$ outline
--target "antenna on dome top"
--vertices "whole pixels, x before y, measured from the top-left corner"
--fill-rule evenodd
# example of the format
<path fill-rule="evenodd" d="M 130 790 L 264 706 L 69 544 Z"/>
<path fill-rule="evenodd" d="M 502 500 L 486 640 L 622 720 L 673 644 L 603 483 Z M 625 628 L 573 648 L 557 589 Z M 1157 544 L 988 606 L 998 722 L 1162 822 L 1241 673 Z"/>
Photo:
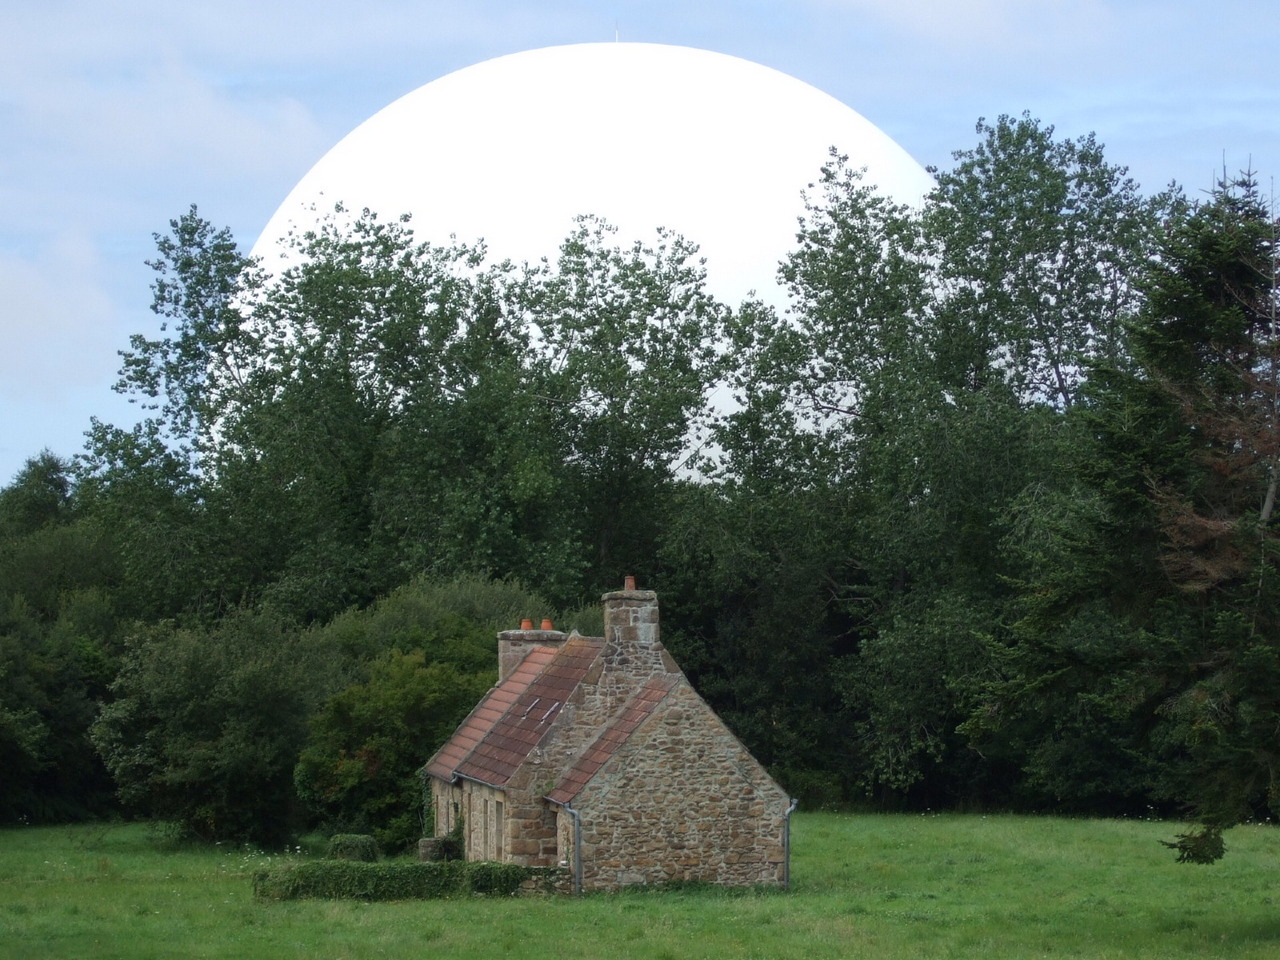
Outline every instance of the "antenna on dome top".
<path fill-rule="evenodd" d="M 620 42 L 620 33 L 617 20 L 615 20 L 615 43 Z"/>

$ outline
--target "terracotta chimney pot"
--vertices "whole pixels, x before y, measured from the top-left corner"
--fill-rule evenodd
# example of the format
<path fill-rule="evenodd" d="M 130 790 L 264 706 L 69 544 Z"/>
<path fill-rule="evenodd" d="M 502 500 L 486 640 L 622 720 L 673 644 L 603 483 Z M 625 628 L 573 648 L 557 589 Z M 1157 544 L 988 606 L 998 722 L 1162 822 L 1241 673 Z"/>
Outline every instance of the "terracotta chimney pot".
<path fill-rule="evenodd" d="M 545 631 L 549 631 L 554 629 L 553 625 L 553 621 L 549 618 L 543 618 L 541 625 L 541 629 Z"/>
<path fill-rule="evenodd" d="M 624 590 L 628 591 L 632 591 L 636 590 L 636 579 L 634 575 L 626 575 L 624 581 Z"/>
<path fill-rule="evenodd" d="M 520 630 L 533 630 L 533 622 L 531 618 L 525 618 L 521 620 Z"/>

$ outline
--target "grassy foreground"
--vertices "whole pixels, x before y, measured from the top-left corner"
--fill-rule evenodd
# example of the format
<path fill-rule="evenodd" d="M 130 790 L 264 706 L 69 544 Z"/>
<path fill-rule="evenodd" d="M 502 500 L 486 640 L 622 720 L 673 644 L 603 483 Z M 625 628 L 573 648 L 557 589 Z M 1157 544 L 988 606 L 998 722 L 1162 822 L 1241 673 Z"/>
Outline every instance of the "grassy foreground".
<path fill-rule="evenodd" d="M 1280 832 L 1269 826 L 1240 827 L 1228 833 L 1228 858 L 1213 867 L 1181 865 L 1157 841 L 1177 832 L 1170 823 L 960 815 L 891 816 L 810 813 L 794 817 L 793 889 L 790 893 L 687 890 L 557 899 L 480 899 L 382 904 L 339 902 L 255 903 L 250 892 L 250 873 L 273 858 L 251 851 L 158 849 L 145 826 L 21 828 L 0 831 L 0 958 L 146 959 L 151 958 L 422 958 L 672 958 L 804 958 L 984 958 L 1273 958 L 1280 955 Z"/>

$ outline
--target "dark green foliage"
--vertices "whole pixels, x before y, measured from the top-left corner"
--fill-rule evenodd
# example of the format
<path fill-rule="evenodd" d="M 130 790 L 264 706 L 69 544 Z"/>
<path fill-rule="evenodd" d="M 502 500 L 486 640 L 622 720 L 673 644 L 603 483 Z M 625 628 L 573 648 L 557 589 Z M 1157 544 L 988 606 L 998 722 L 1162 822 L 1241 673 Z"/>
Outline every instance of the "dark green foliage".
<path fill-rule="evenodd" d="M 1074 140 L 1055 138 L 1054 129 L 1025 113 L 1020 117 L 1001 116 L 993 123 L 978 121 L 979 145 L 954 154 L 954 167 L 937 172 L 938 186 L 925 211 L 925 232 L 946 292 L 935 315 L 937 375 L 953 389 L 976 389 L 999 378 L 1022 400 L 1063 408 L 1075 402 L 1088 364 L 1122 362 L 1124 325 L 1141 302 L 1135 281 L 1156 236 L 1158 218 L 1168 198 L 1143 199 L 1124 169 L 1105 163 L 1102 148 L 1091 134 Z"/>
<path fill-rule="evenodd" d="M 8 486 L 0 489 L 0 539 L 5 541 L 33 533 L 43 528 L 66 522 L 71 512 L 71 493 L 72 483 L 69 473 L 69 465 L 48 451 L 44 451 L 35 457 L 27 460 L 23 468 Z"/>
<path fill-rule="evenodd" d="M 293 788 L 293 769 L 307 733 L 308 718 L 333 687 L 338 673 L 327 648 L 267 615 L 239 612 L 226 616 L 213 631 L 159 627 L 132 636 L 112 692 L 114 698 L 93 726 L 93 740 L 116 781 L 123 802 L 150 815 L 182 824 L 192 835 L 207 840 L 232 840 L 277 845 L 288 840 L 302 823 Z"/>
<path fill-rule="evenodd" d="M 467 863 L 465 872 L 467 889 L 473 893 L 482 895 L 505 896 L 515 895 L 525 881 L 536 878 L 546 882 L 552 882 L 560 874 L 556 868 L 531 868 L 512 863 L 479 861 Z"/>
<path fill-rule="evenodd" d="M 65 593 L 56 620 L 41 622 L 18 595 L 0 599 L 0 762 L 5 772 L 0 779 L 0 822 L 50 822 L 102 815 L 110 809 L 113 787 L 89 737 L 89 730 L 116 667 L 117 659 L 113 635 L 114 621 L 107 597 L 96 590 Z"/>
<path fill-rule="evenodd" d="M 349 860 L 365 862 L 374 862 L 379 859 L 378 846 L 373 836 L 361 834 L 339 834 L 331 837 L 328 849 L 328 856 L 333 859 Z"/>
<path fill-rule="evenodd" d="M 1167 749 L 1178 752 L 1181 761 L 1160 771 L 1157 788 L 1192 805 L 1203 829 L 1179 841 L 1180 858 L 1200 862 L 1221 856 L 1220 830 L 1265 810 L 1280 814 L 1280 746 L 1274 733 L 1280 717 L 1280 580 L 1277 576 L 1280 544 L 1272 521 L 1280 475 L 1280 341 L 1276 284 L 1277 226 L 1250 175 L 1224 185 L 1170 232 L 1162 257 L 1149 273 L 1147 305 L 1135 334 L 1135 353 L 1146 377 L 1121 387 L 1163 421 L 1164 450 L 1149 441 L 1140 447 L 1155 538 L 1154 562 L 1167 584 L 1161 607 L 1165 614 L 1147 663 L 1134 672 L 1133 683 L 1158 700 L 1158 732 Z"/>
<path fill-rule="evenodd" d="M 0 598 L 21 597 L 26 608 L 43 623 L 57 618 L 63 594 L 113 585 L 118 570 L 108 537 L 93 526 L 82 521 L 73 493 L 77 494 L 70 465 L 46 453 L 29 460 L 10 486 L 0 489 Z"/>
<path fill-rule="evenodd" d="M 923 780 L 929 780 L 928 793 L 932 805 L 953 806 L 963 802 L 981 780 L 963 763 L 965 742 L 956 730 L 967 715 L 972 688 L 989 674 L 989 648 L 994 612 L 992 603 L 957 592 L 935 594 L 918 606 L 901 603 L 898 620 L 863 642 L 857 655 L 842 662 L 842 686 L 848 706 L 864 713 L 856 728 L 864 759 L 862 786 L 871 794 L 879 787 L 906 792 Z"/>
<path fill-rule="evenodd" d="M 240 380 L 253 360 L 253 351 L 258 345 L 253 332 L 244 327 L 237 302 L 256 285 L 248 259 L 240 253 L 228 229 L 215 230 L 192 206 L 186 214 L 170 222 L 170 234 L 156 234 L 157 258 L 147 263 L 155 272 L 152 311 L 163 319 L 160 330 L 168 335 L 152 340 L 140 334 L 130 337 L 130 350 L 122 352 L 123 362 L 116 389 L 153 412 L 149 422 L 159 429 L 176 454 L 198 465 L 209 453 L 210 429 L 225 413 L 230 397 L 228 385 Z"/>
<path fill-rule="evenodd" d="M 475 577 L 460 577 L 443 583 L 419 579 L 398 589 L 366 610 L 350 610 L 314 632 L 318 643 L 341 651 L 358 665 L 348 683 L 324 700 L 311 718 L 308 736 L 294 771 L 295 786 L 310 815 L 332 830 L 372 832 L 384 849 L 399 852 L 422 837 L 420 769 L 496 679 L 496 631 L 515 626 L 523 616 L 539 617 L 552 613 L 543 601 L 514 584 Z"/>
<path fill-rule="evenodd" d="M 606 226 L 585 220 L 552 265 L 526 274 L 507 265 L 483 266 L 483 251 L 419 243 L 405 222 L 385 223 L 372 214 L 330 222 L 295 240 L 294 266 L 265 286 L 230 246 L 226 231 L 216 231 L 192 210 L 158 240 L 155 310 L 172 329 L 160 338 L 135 337 L 119 385 L 155 414 L 130 431 L 96 423 L 82 473 L 96 516 L 118 541 L 140 616 L 185 616 L 256 602 L 298 622 L 322 622 L 353 605 L 364 605 L 415 575 L 516 577 L 536 585 L 558 604 L 573 605 L 655 553 L 659 506 L 720 366 L 716 343 L 728 311 L 705 294 L 693 246 L 661 235 L 656 246 L 615 247 Z"/>
<path fill-rule="evenodd" d="M 976 715 L 967 728 L 987 745 L 1024 743 L 1028 773 L 1056 795 L 1083 801 L 1102 792 L 1190 806 L 1202 825 L 1173 844 L 1183 862 L 1209 862 L 1222 855 L 1221 830 L 1276 806 L 1280 747 L 1276 741 L 1280 648 L 1273 512 L 1280 433 L 1276 428 L 1277 366 L 1274 225 L 1249 178 L 1227 186 L 1173 224 L 1145 276 L 1146 302 L 1132 329 L 1134 369 L 1099 368 L 1085 394 L 1089 406 L 1077 414 L 1081 451 L 1048 496 L 1023 504 L 1007 549 L 1021 560 L 1013 632 L 1018 642 L 1002 660 L 1003 680 L 988 686 L 987 718 Z M 981 728 L 1001 732 L 988 740 Z"/>
<path fill-rule="evenodd" d="M 1275 511 L 1280 481 L 1280 354 L 1275 283 L 1276 225 L 1250 176 L 1193 205 L 1172 193 L 1145 199 L 1090 135 L 1069 140 L 1028 115 L 986 121 L 919 209 L 890 203 L 837 156 L 820 174 L 781 277 L 792 298 L 782 315 L 757 302 L 732 310 L 706 295 L 695 246 L 660 232 L 654 245 L 617 246 L 607 225 L 584 218 L 553 262 L 525 269 L 486 263 L 484 250 L 419 243 L 407 222 L 344 213 L 293 240 L 292 267 L 268 284 L 194 208 L 157 239 L 155 302 L 161 330 L 132 338 L 118 386 L 146 411 L 134 428 L 93 422 L 86 454 L 72 466 L 41 453 L 0 496 L 0 819 L 57 819 L 101 809 L 106 784 L 87 729 L 125 801 L 202 836 L 277 842 L 299 827 L 368 834 L 397 851 L 421 834 L 419 768 L 494 679 L 494 634 L 527 616 L 599 634 L 598 596 L 632 572 L 662 594 L 664 639 L 702 694 L 794 795 L 817 807 L 870 797 L 886 805 L 1015 807 L 1105 814 L 1188 805 L 1202 827 L 1177 841 L 1184 860 L 1214 860 L 1225 827 L 1276 810 L 1280 779 L 1280 589 Z"/>
<path fill-rule="evenodd" d="M 261 900 L 320 899 L 351 899 L 377 901 L 444 898 L 464 892 L 465 863 L 460 861 L 433 863 L 419 863 L 407 861 L 386 861 L 371 863 L 347 860 L 318 860 L 291 864 L 256 872 L 253 879 L 254 896 Z"/>
<path fill-rule="evenodd" d="M 260 900 L 325 899 L 349 899 L 371 901 L 387 901 L 446 898 L 473 894 L 505 896 L 515 895 L 526 881 L 535 878 L 553 883 L 556 871 L 550 868 L 531 868 L 509 863 L 471 862 L 458 860 L 433 862 L 389 861 L 366 863 L 349 860 L 319 860 L 286 865 L 256 872 L 253 879 L 254 896 Z"/>
<path fill-rule="evenodd" d="M 556 266 L 530 290 L 535 338 L 544 344 L 531 372 L 531 389 L 549 401 L 542 426 L 563 471 L 563 493 L 575 507 L 564 519 L 581 531 L 575 550 L 584 551 L 588 574 L 581 582 L 596 587 L 615 584 L 651 561 L 658 548 L 663 503 L 677 466 L 687 459 L 689 439 L 706 423 L 708 393 L 721 372 L 720 342 L 730 311 L 704 292 L 705 273 L 692 243 L 660 231 L 656 245 L 613 246 L 611 227 L 587 217 L 564 243 Z"/>
<path fill-rule="evenodd" d="M 1175 842 L 1160 841 L 1166 846 L 1178 851 L 1178 862 L 1201 864 L 1211 864 L 1221 859 L 1225 854 L 1225 845 L 1221 828 L 1208 826 L 1197 831 L 1178 835 Z"/>
<path fill-rule="evenodd" d="M 9 487 L 0 490 L 0 770 L 0 822 L 46 822 L 100 815 L 108 810 L 113 789 L 88 737 L 89 726 L 117 666 L 118 652 L 114 584 L 117 568 L 109 545 L 99 532 L 78 518 L 74 486 L 68 465 L 46 453 L 30 460 Z"/>
<path fill-rule="evenodd" d="M 462 815 L 458 815 L 454 821 L 454 825 L 447 834 L 434 838 L 435 856 L 428 859 L 443 860 L 465 860 L 465 842 L 464 829 L 465 821 Z M 423 775 L 425 780 L 426 775 L 424 771 Z"/>
<path fill-rule="evenodd" d="M 373 662 L 368 681 L 350 686 L 331 697 L 314 716 L 306 747 L 300 753 L 294 775 L 300 799 L 327 823 L 371 830 L 384 848 L 398 851 L 417 841 L 423 833 L 420 812 L 421 785 L 417 773 L 423 762 L 444 742 L 492 683 L 492 673 L 464 674 L 448 663 L 429 662 L 423 650 L 404 654 L 395 650 Z"/>
<path fill-rule="evenodd" d="M 850 725 L 838 692 L 836 663 L 850 651 L 854 622 L 836 601 L 840 592 L 831 571 L 844 571 L 846 505 L 829 491 L 770 490 L 762 483 L 758 489 L 718 488 L 695 484 L 681 485 L 669 508 L 675 515 L 662 555 L 661 592 L 664 641 L 698 690 L 762 763 L 806 806 L 826 806 L 844 797 L 852 771 Z"/>
<path fill-rule="evenodd" d="M 450 665 L 462 673 L 496 674 L 496 632 L 514 627 L 524 617 L 540 618 L 554 614 L 548 602 L 514 581 L 496 581 L 477 575 L 461 575 L 445 579 L 420 577 L 391 592 L 368 607 L 348 609 L 317 630 L 321 635 L 348 655 L 366 664 L 395 650 L 425 650 L 432 662 Z"/>
<path fill-rule="evenodd" d="M 211 567 L 219 563 L 206 503 L 202 502 L 191 467 L 168 447 L 157 425 L 147 420 L 126 431 L 95 421 L 89 432 L 89 449 L 79 464 L 77 493 L 86 526 L 111 549 L 119 583 L 113 591 L 122 616 L 154 621 L 186 614 L 223 612 L 235 590 L 214 578 Z"/>
<path fill-rule="evenodd" d="M 1123 325 L 1138 303 L 1132 272 L 1150 249 L 1159 205 L 1142 199 L 1120 170 L 1106 165 L 1092 137 L 1068 142 L 1026 116 L 979 124 L 980 145 L 959 153 L 920 212 L 888 203 L 838 158 L 826 169 L 782 274 L 793 294 L 793 314 L 783 321 L 761 312 L 740 332 L 742 413 L 728 419 L 719 437 L 729 478 L 741 482 L 753 506 L 762 508 L 758 477 L 785 484 L 820 504 L 839 545 L 824 556 L 805 550 L 817 582 L 828 581 L 828 601 L 845 608 L 848 631 L 836 670 L 816 658 L 809 666 L 836 679 L 848 781 L 888 800 L 905 797 L 918 804 L 1007 803 L 1017 796 L 1022 756 L 1011 750 L 995 765 L 974 754 L 961 727 L 981 705 L 981 690 L 1001 677 L 1000 651 L 1013 643 L 1008 608 L 1020 567 L 1002 539 L 1003 530 L 1073 461 L 1075 436 L 1064 415 L 1076 402 L 1088 358 L 1120 355 Z M 810 535 L 804 546 L 828 550 L 824 537 Z"/>

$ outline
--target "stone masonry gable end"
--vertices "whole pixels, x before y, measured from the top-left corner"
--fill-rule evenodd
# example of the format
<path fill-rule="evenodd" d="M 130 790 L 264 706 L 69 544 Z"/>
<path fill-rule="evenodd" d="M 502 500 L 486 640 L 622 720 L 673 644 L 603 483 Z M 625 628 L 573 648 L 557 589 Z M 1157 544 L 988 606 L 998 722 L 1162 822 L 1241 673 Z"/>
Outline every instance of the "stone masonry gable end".
<path fill-rule="evenodd" d="M 687 683 L 677 683 L 582 789 L 573 802 L 580 824 L 583 889 L 615 889 L 629 884 L 698 881 L 731 885 L 787 882 L 787 816 L 790 803 L 785 793 L 732 736 Z"/>
<path fill-rule="evenodd" d="M 651 715 L 655 707 L 680 681 L 679 675 L 669 674 L 649 680 L 631 700 L 620 714 L 564 775 L 555 788 L 546 798 L 558 804 L 570 804 L 581 790 L 627 740 L 640 724 Z"/>

